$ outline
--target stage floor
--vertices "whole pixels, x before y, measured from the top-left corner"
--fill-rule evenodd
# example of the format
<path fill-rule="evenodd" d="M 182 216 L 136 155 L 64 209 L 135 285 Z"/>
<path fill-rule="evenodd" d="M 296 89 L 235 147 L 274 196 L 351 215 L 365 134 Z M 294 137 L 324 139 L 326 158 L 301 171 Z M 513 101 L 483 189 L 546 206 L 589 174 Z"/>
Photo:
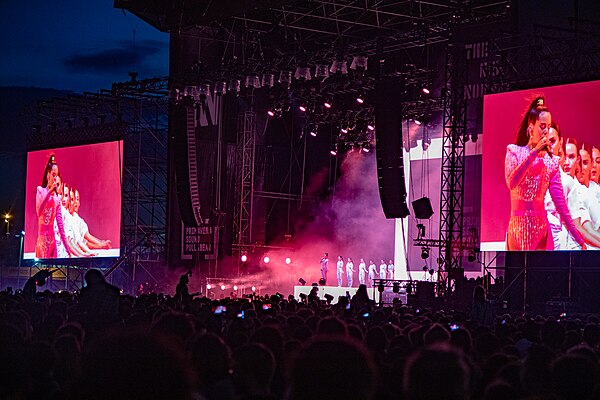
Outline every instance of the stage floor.
<path fill-rule="evenodd" d="M 320 286 L 319 285 L 318 298 L 325 300 L 325 294 L 329 294 L 333 297 L 332 304 L 337 303 L 340 296 L 345 296 L 349 294 L 351 298 L 356 292 L 358 288 L 354 287 Z M 393 297 L 398 297 L 403 304 L 406 304 L 406 293 L 392 293 L 391 287 L 387 287 L 384 293 L 384 302 L 392 302 L 391 297 L 388 301 L 389 294 Z M 304 294 L 308 295 L 313 286 L 306 285 L 304 286 L 294 286 L 294 296 L 296 299 L 300 299 L 300 294 Z M 376 288 L 368 288 L 367 291 L 369 298 L 378 302 L 379 300 L 379 293 Z"/>

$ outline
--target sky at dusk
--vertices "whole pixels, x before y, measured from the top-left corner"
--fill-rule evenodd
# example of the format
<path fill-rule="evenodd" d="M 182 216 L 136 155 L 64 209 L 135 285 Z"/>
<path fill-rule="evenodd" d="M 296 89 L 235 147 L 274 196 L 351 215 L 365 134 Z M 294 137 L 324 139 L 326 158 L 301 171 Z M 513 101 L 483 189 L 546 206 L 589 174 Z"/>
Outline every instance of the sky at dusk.
<path fill-rule="evenodd" d="M 91 0 L 81 1 L 55 0 L 51 1 L 33 0 L 17 1 L 0 1 L 0 24 L 2 31 L 0 38 L 0 53 L 2 57 L 0 64 L 0 86 L 22 86 L 60 89 L 77 92 L 90 91 L 94 92 L 104 88 L 110 88 L 113 82 L 129 80 L 128 74 L 133 68 L 134 60 L 139 79 L 168 75 L 168 34 L 160 32 L 128 12 L 114 8 L 111 0 Z M 135 54 L 134 49 L 134 29 L 135 33 Z"/>

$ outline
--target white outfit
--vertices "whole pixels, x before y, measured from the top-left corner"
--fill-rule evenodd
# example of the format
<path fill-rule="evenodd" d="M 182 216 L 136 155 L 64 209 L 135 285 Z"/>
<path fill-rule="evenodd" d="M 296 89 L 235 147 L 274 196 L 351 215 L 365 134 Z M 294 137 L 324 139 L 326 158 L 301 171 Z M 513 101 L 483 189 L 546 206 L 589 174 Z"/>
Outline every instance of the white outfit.
<path fill-rule="evenodd" d="M 348 283 L 348 287 L 352 287 L 353 283 L 353 273 L 354 271 L 353 266 L 353 262 L 349 261 L 346 265 L 346 271 Z"/>
<path fill-rule="evenodd" d="M 388 264 L 387 268 L 388 270 L 388 279 L 394 279 L 395 273 L 395 267 L 393 263 L 392 264 Z"/>
<path fill-rule="evenodd" d="M 359 265 L 359 283 L 362 284 L 366 284 L 366 278 L 367 270 L 365 262 L 361 262 Z"/>
<path fill-rule="evenodd" d="M 577 250 L 582 248 L 567 230 L 565 225 L 560 216 L 550 195 L 548 190 L 545 196 L 545 206 L 546 210 L 555 250 Z M 581 184 L 560 168 L 559 171 L 565 199 L 572 219 L 582 218 L 581 223 L 585 222 L 584 221 L 585 208 L 582 199 Z"/>
<path fill-rule="evenodd" d="M 383 264 L 380 264 L 380 269 L 379 276 L 380 274 L 380 279 L 386 279 L 387 266 L 384 262 Z"/>

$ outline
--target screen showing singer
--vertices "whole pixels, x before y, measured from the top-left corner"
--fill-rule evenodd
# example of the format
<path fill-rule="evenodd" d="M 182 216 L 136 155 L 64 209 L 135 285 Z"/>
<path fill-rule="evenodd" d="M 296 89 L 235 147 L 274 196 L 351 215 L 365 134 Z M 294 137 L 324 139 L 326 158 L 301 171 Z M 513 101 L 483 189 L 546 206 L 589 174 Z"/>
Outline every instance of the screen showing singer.
<path fill-rule="evenodd" d="M 28 152 L 26 187 L 24 259 L 55 259 L 101 257 L 118 257 L 120 253 L 122 141 L 104 143 Z"/>
<path fill-rule="evenodd" d="M 582 83 L 511 92 L 485 96 L 483 128 L 484 138 L 482 161 L 482 216 L 481 249 L 491 251 L 600 250 L 600 188 L 598 181 L 600 174 L 600 138 L 593 128 L 592 113 L 600 104 L 600 81 Z"/>

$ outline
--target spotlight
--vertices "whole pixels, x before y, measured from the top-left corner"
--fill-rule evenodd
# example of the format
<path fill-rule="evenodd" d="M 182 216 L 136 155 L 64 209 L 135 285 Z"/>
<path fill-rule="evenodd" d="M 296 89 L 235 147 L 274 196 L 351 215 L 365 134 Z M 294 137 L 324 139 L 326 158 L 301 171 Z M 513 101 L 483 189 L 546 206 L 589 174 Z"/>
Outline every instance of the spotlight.
<path fill-rule="evenodd" d="M 413 289 L 413 287 L 412 282 L 409 282 L 406 286 L 406 291 L 407 295 L 412 295 Z"/>
<path fill-rule="evenodd" d="M 241 257 L 241 261 L 244 262 L 248 261 L 246 260 L 248 259 L 246 254 L 243 254 Z"/>
<path fill-rule="evenodd" d="M 370 123 L 367 125 L 367 129 L 370 131 L 373 131 L 375 128 L 374 124 Z"/>
<path fill-rule="evenodd" d="M 468 256 L 468 261 L 470 262 L 474 262 L 476 260 L 476 256 L 474 251 L 471 251 Z"/>
<path fill-rule="evenodd" d="M 393 287 L 392 289 L 393 293 L 399 293 L 400 287 L 400 283 L 398 282 L 393 282 Z"/>
<path fill-rule="evenodd" d="M 348 133 L 348 129 L 345 127 L 343 129 L 342 127 L 340 131 L 342 134 L 346 134 Z"/>
<path fill-rule="evenodd" d="M 414 123 L 417 125 L 421 125 L 421 121 L 418 119 L 414 119 Z"/>
<path fill-rule="evenodd" d="M 328 65 L 324 64 L 317 64 L 316 66 L 315 73 L 315 77 L 322 81 L 323 81 L 329 77 L 329 70 Z"/>
<path fill-rule="evenodd" d="M 236 285 L 234 285 L 233 288 L 234 291 L 237 291 L 238 290 L 238 286 Z"/>
<path fill-rule="evenodd" d="M 356 99 L 356 102 L 359 104 L 363 104 L 364 102 L 364 97 L 363 99 L 362 95 L 358 95 Z"/>
<path fill-rule="evenodd" d="M 301 105 L 300 104 L 299 109 L 301 112 L 306 112 L 307 109 L 305 105 Z"/>
<path fill-rule="evenodd" d="M 307 81 L 311 79 L 310 67 L 300 67 L 300 66 L 296 68 L 296 69 L 294 77 L 298 80 L 305 80 Z"/>
<path fill-rule="evenodd" d="M 269 109 L 267 112 L 267 113 L 269 117 L 273 117 L 275 116 L 275 112 L 273 110 Z"/>
<path fill-rule="evenodd" d="M 429 88 L 425 87 L 423 89 L 422 87 L 422 92 L 425 94 L 430 94 L 430 92 Z"/>
<path fill-rule="evenodd" d="M 255 88 L 260 88 L 261 86 L 260 80 L 259 76 L 254 75 L 250 75 L 245 77 L 245 86 L 246 88 L 250 87 Z"/>
<path fill-rule="evenodd" d="M 310 131 L 310 135 L 314 137 L 318 136 L 317 135 L 317 130 L 315 129 L 311 129 Z"/>
<path fill-rule="evenodd" d="M 425 237 L 425 232 L 426 232 L 424 224 L 419 223 L 418 225 L 417 223 L 418 237 L 420 239 Z"/>
<path fill-rule="evenodd" d="M 330 68 L 330 72 L 336 74 L 336 73 L 344 75 L 346 75 L 348 72 L 347 62 L 343 60 L 335 60 L 332 64 Z"/>
<path fill-rule="evenodd" d="M 429 256 L 429 249 L 428 247 L 424 247 L 422 248 L 421 257 L 423 259 L 427 259 Z"/>
<path fill-rule="evenodd" d="M 291 258 L 289 257 L 288 256 L 285 260 L 285 262 L 287 265 L 291 264 Z"/>
<path fill-rule="evenodd" d="M 358 72 L 362 75 L 368 67 L 368 57 L 359 55 L 360 56 L 354 56 L 352 62 L 349 68 Z"/>
<path fill-rule="evenodd" d="M 337 155 L 337 151 L 334 149 L 330 151 L 330 153 L 332 156 L 336 156 Z"/>
<path fill-rule="evenodd" d="M 289 88 L 291 84 L 292 76 L 292 72 L 290 71 L 280 71 L 279 82 L 281 85 L 287 87 L 289 90 Z"/>
<path fill-rule="evenodd" d="M 252 292 L 255 292 L 256 291 L 256 287 L 254 286 L 251 287 Z"/>
<path fill-rule="evenodd" d="M 368 153 L 370 150 L 370 148 L 368 147 L 363 147 L 362 150 L 363 152 Z"/>
<path fill-rule="evenodd" d="M 267 256 L 266 255 L 263 259 L 263 261 L 266 265 L 267 264 L 270 262 L 270 258 Z"/>
<path fill-rule="evenodd" d="M 222 283 L 220 287 L 223 292 L 226 288 L 227 287 L 223 284 Z"/>
<path fill-rule="evenodd" d="M 306 283 L 306 281 L 302 278 L 301 277 L 298 281 L 303 287 Z"/>
<path fill-rule="evenodd" d="M 384 291 L 384 287 L 383 283 L 380 283 L 377 288 L 379 293 L 382 293 Z"/>
<path fill-rule="evenodd" d="M 325 108 L 329 109 L 332 108 L 332 104 L 329 100 L 325 100 L 323 104 Z"/>
<path fill-rule="evenodd" d="M 207 284 L 206 287 L 207 290 L 209 290 L 213 287 L 212 286 L 211 284 Z"/>
<path fill-rule="evenodd" d="M 274 85 L 274 78 L 275 78 L 274 74 L 267 73 L 262 75 L 262 86 L 265 87 L 273 87 Z"/>

